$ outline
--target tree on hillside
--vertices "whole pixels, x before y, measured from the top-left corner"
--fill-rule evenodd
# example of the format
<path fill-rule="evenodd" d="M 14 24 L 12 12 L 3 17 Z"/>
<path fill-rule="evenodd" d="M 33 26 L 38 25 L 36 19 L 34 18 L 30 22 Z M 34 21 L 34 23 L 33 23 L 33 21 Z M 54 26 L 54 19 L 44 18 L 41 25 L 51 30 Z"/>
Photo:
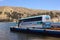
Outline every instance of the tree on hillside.
<path fill-rule="evenodd" d="M 11 17 L 14 19 L 22 18 L 21 17 L 22 14 L 20 13 L 18 13 L 14 11 L 14 13 L 13 11 Z"/>
<path fill-rule="evenodd" d="M 47 15 L 50 15 L 49 12 L 44 13 Z"/>
<path fill-rule="evenodd" d="M 45 12 L 39 13 L 41 12 L 37 13 L 37 15 L 49 15 L 49 13 L 48 12 L 44 13 Z"/>
<path fill-rule="evenodd" d="M 38 12 L 37 15 L 42 15 L 42 13 Z"/>
<path fill-rule="evenodd" d="M 9 13 L 10 12 L 5 12 L 5 14 L 7 14 L 8 19 L 11 20 L 21 18 L 22 14 L 20 13 L 18 13 L 14 11 L 15 12 Z"/>
<path fill-rule="evenodd" d="M 1 14 L 2 14 L 1 10 L 0 13 Z"/>
<path fill-rule="evenodd" d="M 50 13 L 51 18 L 55 17 L 54 16 L 53 12 L 51 10 Z"/>
<path fill-rule="evenodd" d="M 7 16 L 9 21 L 10 20 L 11 21 L 10 17 L 11 19 L 11 15 L 10 12 L 4 12 Z"/>
<path fill-rule="evenodd" d="M 31 16 L 38 16 L 36 14 L 32 14 Z"/>

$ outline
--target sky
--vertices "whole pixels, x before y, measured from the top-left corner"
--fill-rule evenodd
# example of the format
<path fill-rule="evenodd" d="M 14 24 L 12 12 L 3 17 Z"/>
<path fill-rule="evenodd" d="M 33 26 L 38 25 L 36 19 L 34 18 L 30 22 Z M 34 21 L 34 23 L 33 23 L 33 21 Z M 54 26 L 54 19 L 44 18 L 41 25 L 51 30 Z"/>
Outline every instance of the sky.
<path fill-rule="evenodd" d="M 34 9 L 38 9 L 51 10 L 60 10 L 60 0 L 0 0 L 0 6 L 9 6 L 22 7 Z"/>

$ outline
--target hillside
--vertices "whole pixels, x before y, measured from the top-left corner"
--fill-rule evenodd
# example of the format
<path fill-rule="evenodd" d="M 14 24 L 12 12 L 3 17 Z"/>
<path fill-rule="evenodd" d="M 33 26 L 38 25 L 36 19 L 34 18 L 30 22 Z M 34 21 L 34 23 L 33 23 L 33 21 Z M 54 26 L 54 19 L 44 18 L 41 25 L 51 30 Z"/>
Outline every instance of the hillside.
<path fill-rule="evenodd" d="M 38 10 L 34 9 L 30 9 L 22 7 L 16 7 L 4 6 L 0 6 L 0 21 L 15 21 L 19 18 L 27 17 L 31 16 L 42 15 L 50 15 L 52 19 L 51 20 L 51 21 L 56 22 L 60 22 L 60 10 L 41 10 L 43 9 Z"/>

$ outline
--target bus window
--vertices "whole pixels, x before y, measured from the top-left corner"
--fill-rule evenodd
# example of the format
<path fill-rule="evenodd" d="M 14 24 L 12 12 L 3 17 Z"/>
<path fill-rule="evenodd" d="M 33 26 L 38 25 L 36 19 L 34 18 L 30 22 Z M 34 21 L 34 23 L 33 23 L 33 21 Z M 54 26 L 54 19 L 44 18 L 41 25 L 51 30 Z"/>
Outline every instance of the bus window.
<path fill-rule="evenodd" d="M 40 21 L 42 22 L 37 22 L 37 24 L 42 24 L 44 22 Z"/>
<path fill-rule="evenodd" d="M 37 18 L 32 18 L 21 20 L 24 22 L 36 21 L 42 21 L 42 17 L 35 17 Z"/>

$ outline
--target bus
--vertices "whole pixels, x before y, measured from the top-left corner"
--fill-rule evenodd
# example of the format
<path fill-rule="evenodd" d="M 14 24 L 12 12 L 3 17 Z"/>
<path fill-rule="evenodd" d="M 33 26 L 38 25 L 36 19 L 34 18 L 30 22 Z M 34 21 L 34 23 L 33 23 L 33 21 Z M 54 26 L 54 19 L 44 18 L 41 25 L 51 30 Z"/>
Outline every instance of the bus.
<path fill-rule="evenodd" d="M 35 16 L 23 18 L 19 19 L 18 26 L 19 28 L 23 28 L 28 29 L 26 28 L 30 29 L 34 29 L 32 28 L 38 29 L 51 28 L 51 26 L 50 19 L 51 19 L 49 15 L 38 15 L 40 16 Z"/>

